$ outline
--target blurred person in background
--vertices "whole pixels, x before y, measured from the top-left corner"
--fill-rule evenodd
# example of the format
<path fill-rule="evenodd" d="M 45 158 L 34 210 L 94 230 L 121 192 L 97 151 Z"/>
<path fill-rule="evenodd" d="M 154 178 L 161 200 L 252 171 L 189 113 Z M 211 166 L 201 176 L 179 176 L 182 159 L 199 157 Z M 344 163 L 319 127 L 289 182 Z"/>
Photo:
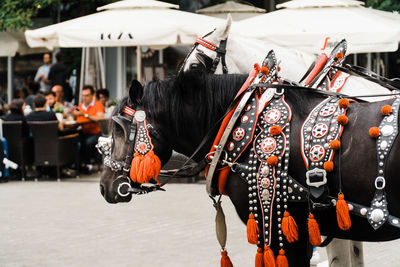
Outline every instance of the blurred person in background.
<path fill-rule="evenodd" d="M 48 79 L 48 75 L 51 67 L 51 57 L 50 53 L 45 53 L 43 56 L 43 65 L 39 67 L 36 73 L 34 80 L 36 82 L 40 82 L 40 91 L 43 92 L 49 91 L 51 87 L 50 82 Z"/>
<path fill-rule="evenodd" d="M 46 111 L 52 111 L 56 102 L 55 93 L 51 91 L 47 91 L 44 95 L 46 101 L 45 105 L 46 103 Z"/>
<path fill-rule="evenodd" d="M 25 117 L 27 121 L 58 121 L 56 115 L 51 111 L 46 111 L 46 105 L 47 101 L 45 96 L 41 94 L 39 94 L 34 97 L 33 106 L 34 104 L 34 111 Z M 63 125 L 60 121 L 58 124 L 58 128 L 61 132 L 64 129 Z"/>
<path fill-rule="evenodd" d="M 37 82 L 30 82 L 28 85 L 28 95 L 25 100 L 25 104 L 31 106 L 29 107 L 33 108 L 33 100 L 34 96 L 38 93 L 40 88 L 40 84 Z"/>
<path fill-rule="evenodd" d="M 57 63 L 53 64 L 50 69 L 48 77 L 49 82 L 50 80 L 51 88 L 52 88 L 56 85 L 61 85 L 64 90 L 63 100 L 67 101 L 71 101 L 73 97 L 72 95 L 72 91 L 68 83 L 69 83 L 67 72 L 67 69 L 63 62 L 63 54 L 59 51 L 56 55 Z"/>
<path fill-rule="evenodd" d="M 22 121 L 22 129 L 24 136 L 28 136 L 29 134 L 29 128 L 27 124 L 27 121 L 24 115 L 25 104 L 24 100 L 20 99 L 13 99 L 10 104 L 9 107 L 9 113 L 6 114 L 2 119 L 5 121 Z"/>
<path fill-rule="evenodd" d="M 14 98 L 19 98 L 25 100 L 25 99 L 28 95 L 28 90 L 25 88 L 21 88 L 23 89 L 16 90 L 14 96 L 16 97 Z"/>
<path fill-rule="evenodd" d="M 103 105 L 105 109 L 105 113 L 104 117 L 107 118 L 111 118 L 112 113 L 115 106 L 110 104 L 109 99 L 109 93 L 108 89 L 103 88 L 96 91 L 96 96 L 98 101 L 103 104 Z"/>
<path fill-rule="evenodd" d="M 104 105 L 95 99 L 95 94 L 94 87 L 90 85 L 85 85 L 82 89 L 81 95 L 82 99 L 82 103 L 80 103 L 77 109 L 73 110 L 73 114 L 78 122 L 87 123 L 82 125 L 81 144 L 81 152 L 83 164 L 82 165 L 82 171 L 87 172 L 91 172 L 92 166 L 91 161 L 94 160 L 96 164 L 101 164 L 101 158 L 96 149 L 95 146 L 101 133 L 99 125 L 97 121 L 103 119 L 104 119 Z"/>
<path fill-rule="evenodd" d="M 59 85 L 54 85 L 51 90 L 55 95 L 55 103 L 53 108 L 56 109 L 60 109 L 64 110 L 62 112 L 66 115 L 71 114 L 72 110 L 76 107 L 70 102 L 66 101 L 63 100 L 64 92 L 63 87 Z"/>

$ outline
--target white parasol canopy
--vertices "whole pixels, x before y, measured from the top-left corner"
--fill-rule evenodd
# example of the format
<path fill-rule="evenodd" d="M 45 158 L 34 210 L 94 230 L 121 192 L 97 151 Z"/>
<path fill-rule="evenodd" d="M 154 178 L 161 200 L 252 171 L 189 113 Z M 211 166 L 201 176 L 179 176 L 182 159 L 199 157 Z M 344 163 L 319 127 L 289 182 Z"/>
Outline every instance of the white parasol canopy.
<path fill-rule="evenodd" d="M 32 47 L 46 47 L 50 49 L 54 47 L 105 47 L 128 46 L 150 46 L 154 48 L 171 45 L 180 44 L 192 44 L 198 36 L 203 35 L 224 22 L 224 20 L 207 16 L 176 10 L 171 8 L 178 8 L 178 6 L 154 0 L 126 0 L 117 2 L 98 8 L 100 12 L 34 30 L 29 30 L 25 33 L 28 44 Z"/>
<path fill-rule="evenodd" d="M 227 1 L 223 3 L 208 7 L 197 10 L 196 13 L 225 19 L 228 13 L 232 15 L 233 20 L 237 21 L 265 13 L 267 11 L 264 9 L 258 8 L 248 4 L 245 4 L 234 1 Z"/>
<path fill-rule="evenodd" d="M 395 13 L 381 11 L 363 7 L 364 3 L 359 1 L 349 0 L 293 0 L 276 6 L 283 9 L 240 21 L 234 25 L 233 30 L 235 33 L 243 36 L 261 39 L 272 42 L 285 47 L 292 47 L 313 53 L 319 53 L 324 46 L 325 40 L 329 36 L 330 46 L 333 46 L 342 39 L 345 38 L 348 43 L 348 53 L 388 52 L 397 50 L 400 39 L 400 15 Z"/>
<path fill-rule="evenodd" d="M 0 32 L 0 57 L 16 56 L 15 55 L 19 46 L 18 41 L 9 34 L 10 33 L 4 32 Z"/>

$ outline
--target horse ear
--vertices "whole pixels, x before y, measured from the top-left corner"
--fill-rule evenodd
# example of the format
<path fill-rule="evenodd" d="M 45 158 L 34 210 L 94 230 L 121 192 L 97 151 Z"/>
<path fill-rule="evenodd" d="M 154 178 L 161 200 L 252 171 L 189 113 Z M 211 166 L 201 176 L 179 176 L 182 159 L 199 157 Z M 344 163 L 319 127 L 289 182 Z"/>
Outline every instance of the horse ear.
<path fill-rule="evenodd" d="M 133 81 L 132 79 L 131 85 L 129 89 L 129 96 L 131 103 L 136 103 L 136 104 L 140 103 L 143 96 L 143 91 L 144 91 L 143 87 L 139 81 L 135 79 Z"/>
<path fill-rule="evenodd" d="M 220 27 L 222 28 L 217 28 L 216 32 L 219 36 L 217 37 L 221 40 L 223 40 L 227 38 L 229 34 L 231 28 L 232 22 L 232 18 L 230 14 L 229 15 L 228 13 L 226 22 L 225 24 Z"/>

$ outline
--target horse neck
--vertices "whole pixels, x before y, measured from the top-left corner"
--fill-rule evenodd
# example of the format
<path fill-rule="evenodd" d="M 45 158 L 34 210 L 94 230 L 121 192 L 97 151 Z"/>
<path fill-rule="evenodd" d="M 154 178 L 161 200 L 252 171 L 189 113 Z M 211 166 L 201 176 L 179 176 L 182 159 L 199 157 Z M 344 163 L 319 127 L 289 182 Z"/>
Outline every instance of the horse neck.
<path fill-rule="evenodd" d="M 299 81 L 315 58 L 315 56 L 295 50 L 290 50 L 271 43 L 262 42 L 262 41 L 254 39 L 246 39 L 230 35 L 228 39 L 226 58 L 228 69 L 230 73 L 248 73 L 251 69 L 254 63 L 258 62 L 258 63 L 262 62 L 269 51 L 273 49 L 281 68 L 280 76 L 293 81 Z"/>
<path fill-rule="evenodd" d="M 225 113 L 227 109 L 245 80 L 247 76 L 241 75 L 210 75 L 202 74 L 198 76 L 185 72 L 184 76 L 191 76 L 192 80 L 190 81 L 186 78 L 176 84 L 169 93 L 174 96 L 160 99 L 161 113 L 169 114 L 163 117 L 164 119 L 159 122 L 161 129 L 168 129 L 168 133 L 165 133 L 172 149 L 185 155 L 190 156 L 208 133 Z M 203 150 L 199 153 L 199 157 L 202 157 L 209 152 L 213 140 L 208 140 L 207 144 L 203 146 Z M 211 139 L 213 139 L 217 132 L 211 134 Z"/>
<path fill-rule="evenodd" d="M 378 84 L 363 78 L 351 75 L 348 78 L 345 84 L 340 92 L 341 93 L 349 95 L 373 95 L 386 94 L 390 94 L 391 92 L 390 90 Z M 374 102 L 388 99 L 389 97 L 367 97 L 362 99 L 369 102 Z"/>

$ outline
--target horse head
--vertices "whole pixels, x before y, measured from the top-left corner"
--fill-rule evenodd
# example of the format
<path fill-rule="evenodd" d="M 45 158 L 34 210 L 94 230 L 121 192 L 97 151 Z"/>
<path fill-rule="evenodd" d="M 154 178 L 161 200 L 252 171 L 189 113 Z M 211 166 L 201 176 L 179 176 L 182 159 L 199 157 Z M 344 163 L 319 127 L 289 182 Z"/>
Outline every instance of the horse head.
<path fill-rule="evenodd" d="M 227 18 L 226 23 L 222 26 L 217 28 L 213 31 L 207 34 L 201 38 L 198 38 L 191 52 L 187 56 L 180 70 L 186 71 L 196 69 L 200 69 L 212 73 L 217 73 L 227 72 L 227 66 L 226 68 L 225 57 L 227 43 L 227 39 L 231 28 L 232 22 L 232 18 L 230 13 Z M 220 63 L 221 59 L 223 61 L 221 65 Z M 224 67 L 226 70 L 223 70 Z"/>
<path fill-rule="evenodd" d="M 132 199 L 132 194 L 141 194 L 160 189 L 157 179 L 161 166 L 167 162 L 171 155 L 172 151 L 162 134 L 158 130 L 158 125 L 144 108 L 143 95 L 144 90 L 141 84 L 134 79 L 129 90 L 129 96 L 121 101 L 115 110 L 111 121 L 112 137 L 100 139 L 98 145 L 99 151 L 103 154 L 105 167 L 102 173 L 100 183 L 100 190 L 102 195 L 109 203 L 128 202 Z"/>

